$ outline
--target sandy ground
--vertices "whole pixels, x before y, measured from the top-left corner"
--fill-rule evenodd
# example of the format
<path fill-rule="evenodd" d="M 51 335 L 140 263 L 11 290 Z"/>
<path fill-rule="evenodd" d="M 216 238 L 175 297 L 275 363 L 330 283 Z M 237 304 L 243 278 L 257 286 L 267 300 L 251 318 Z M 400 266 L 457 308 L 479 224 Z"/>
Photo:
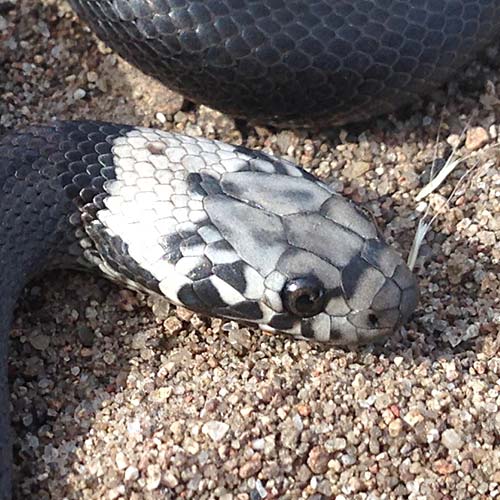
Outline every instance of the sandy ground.
<path fill-rule="evenodd" d="M 65 272 L 47 274 L 27 289 L 19 305 L 11 340 L 11 374 L 15 431 L 16 493 L 19 498 L 89 499 L 210 498 L 251 500 L 278 498 L 397 499 L 485 499 L 500 496 L 499 330 L 500 188 L 499 150 L 500 116 L 500 53 L 495 45 L 445 88 L 397 115 L 342 129 L 314 131 L 277 130 L 240 123 L 204 107 L 191 105 L 120 60 L 80 24 L 63 0 L 18 0 L 9 12 L 7 2 L 0 2 L 0 132 L 25 124 L 59 118 L 91 118 L 144 125 L 225 140 L 288 156 L 373 212 L 386 238 L 407 256 L 421 211 L 439 206 L 468 168 L 472 171 L 467 182 L 427 236 L 417 270 L 423 296 L 413 320 L 385 344 L 346 351 L 275 336 L 202 317 L 126 291 L 96 276 Z M 460 156 L 469 156 L 439 191 L 420 203 L 414 198 L 427 181 L 435 150 L 441 160 L 457 143 Z M 460 135 L 468 121 L 472 127 L 463 141 Z M 436 138 L 442 112 L 441 140 Z"/>

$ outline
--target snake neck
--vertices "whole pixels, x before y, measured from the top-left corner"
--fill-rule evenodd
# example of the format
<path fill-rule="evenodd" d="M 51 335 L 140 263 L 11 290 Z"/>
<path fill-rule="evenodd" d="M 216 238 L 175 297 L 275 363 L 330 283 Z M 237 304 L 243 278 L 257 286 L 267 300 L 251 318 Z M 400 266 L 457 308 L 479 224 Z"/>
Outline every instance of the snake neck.
<path fill-rule="evenodd" d="M 81 267 L 85 262 L 85 231 L 82 219 L 96 209 L 106 176 L 110 176 L 113 169 L 107 168 L 111 158 L 112 139 L 119 134 L 119 128 L 100 124 L 63 122 L 45 126 L 34 126 L 20 132 L 9 133 L 0 139 L 0 486 L 0 500 L 10 498 L 11 482 L 11 453 L 9 425 L 9 396 L 7 370 L 8 364 L 8 337 L 11 326 L 15 304 L 23 288 L 32 277 L 51 267 Z"/>
<path fill-rule="evenodd" d="M 63 170 L 70 166 L 63 152 L 59 152 L 59 146 L 65 137 L 53 134 L 49 127 L 32 127 L 24 131 L 6 135 L 0 141 L 0 263 L 2 270 L 0 289 L 8 291 L 11 296 L 14 291 L 19 292 L 31 276 L 45 269 L 50 261 L 60 255 L 65 255 L 64 250 L 70 248 L 75 239 L 69 220 L 69 215 L 76 210 L 65 191 L 62 176 Z"/>
<path fill-rule="evenodd" d="M 0 291 L 13 297 L 35 275 L 51 267 L 65 267 L 78 268 L 91 265 L 85 257 L 89 252 L 83 219 L 90 217 L 99 209 L 105 181 L 114 177 L 111 149 L 113 142 L 127 127 L 91 122 L 55 122 L 51 125 L 30 127 L 22 131 L 8 134 L 0 139 L 0 264 L 1 268 Z M 12 304 L 6 305 L 2 297 L 3 307 L 11 308 Z"/>

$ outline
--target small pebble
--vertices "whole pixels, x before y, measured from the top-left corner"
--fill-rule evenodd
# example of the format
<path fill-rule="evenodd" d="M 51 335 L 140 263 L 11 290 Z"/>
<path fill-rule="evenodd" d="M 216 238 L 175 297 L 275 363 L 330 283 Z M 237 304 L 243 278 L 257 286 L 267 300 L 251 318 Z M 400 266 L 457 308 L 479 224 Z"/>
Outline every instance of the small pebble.
<path fill-rule="evenodd" d="M 322 446 L 315 446 L 310 452 L 308 458 L 307 463 L 309 467 L 314 474 L 324 474 L 327 470 L 330 456 Z"/>
<path fill-rule="evenodd" d="M 467 131 L 466 135 L 465 146 L 469 151 L 474 151 L 482 147 L 489 142 L 489 136 L 487 131 L 482 127 L 473 127 Z"/>
<path fill-rule="evenodd" d="M 160 484 L 161 478 L 161 469 L 159 465 L 155 464 L 152 464 L 147 467 L 147 472 L 146 489 L 149 491 L 153 491 L 157 489 Z"/>
<path fill-rule="evenodd" d="M 353 179 L 361 177 L 369 171 L 371 167 L 370 163 L 363 161 L 357 161 L 350 164 L 345 167 L 343 173 L 345 177 L 349 179 Z"/>
<path fill-rule="evenodd" d="M 137 468 L 133 466 L 128 466 L 125 471 L 124 476 L 124 478 L 125 482 L 129 482 L 137 480 L 139 476 L 139 472 Z"/>
<path fill-rule="evenodd" d="M 90 328 L 84 325 L 79 325 L 76 330 L 79 339 L 81 343 L 84 347 L 92 347 L 93 344 L 95 339 L 95 335 L 94 331 Z"/>
<path fill-rule="evenodd" d="M 240 467 L 239 472 L 239 476 L 243 479 L 247 479 L 252 476 L 256 474 L 261 470 L 262 466 L 261 460 L 259 455 L 255 455 L 252 459 L 247 462 Z"/>
<path fill-rule="evenodd" d="M 162 124 L 165 124 L 167 120 L 164 114 L 160 112 L 157 112 L 155 116 L 158 121 Z"/>
<path fill-rule="evenodd" d="M 83 99 L 86 95 L 86 91 L 84 89 L 80 88 L 79 88 L 75 90 L 73 94 L 74 99 L 77 100 Z"/>
<path fill-rule="evenodd" d="M 50 337 L 49 337 L 45 335 L 36 335 L 29 338 L 29 341 L 32 346 L 39 351 L 43 351 L 47 349 L 49 347 L 50 343 Z"/>
<path fill-rule="evenodd" d="M 116 459 L 115 458 L 116 464 L 119 470 L 123 470 L 127 468 L 128 466 L 128 462 L 125 455 L 121 452 L 117 452 Z"/>
<path fill-rule="evenodd" d="M 441 436 L 441 442 L 447 449 L 451 450 L 455 450 L 459 449 L 463 446 L 464 442 L 462 437 L 456 430 L 452 429 L 446 429 Z"/>
<path fill-rule="evenodd" d="M 222 440 L 230 428 L 228 424 L 218 421 L 210 421 L 205 423 L 202 427 L 202 432 L 210 437 L 213 441 L 217 442 Z"/>

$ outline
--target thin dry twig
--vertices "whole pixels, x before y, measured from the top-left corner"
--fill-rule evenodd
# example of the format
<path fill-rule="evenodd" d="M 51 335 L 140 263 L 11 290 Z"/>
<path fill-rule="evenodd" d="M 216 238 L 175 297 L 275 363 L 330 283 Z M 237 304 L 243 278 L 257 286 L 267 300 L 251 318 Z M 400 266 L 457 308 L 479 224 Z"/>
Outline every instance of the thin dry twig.
<path fill-rule="evenodd" d="M 457 157 L 457 149 L 470 125 L 470 119 L 461 133 L 460 137 L 446 161 L 444 166 L 437 175 L 435 175 L 434 166 L 437 156 L 437 151 L 442 123 L 442 116 L 437 135 L 433 161 L 431 168 L 430 180 L 428 184 L 422 188 L 416 197 L 416 202 L 421 201 L 439 188 L 456 168 L 459 165 L 475 156 L 475 152 L 462 157 Z M 463 184 L 466 178 L 475 170 L 479 163 L 478 160 L 473 167 L 469 169 L 461 176 L 451 194 L 446 200 L 438 209 L 432 217 L 430 217 L 431 208 L 428 204 L 425 211 L 419 222 L 407 261 L 410 270 L 414 269 L 419 252 L 425 237 L 434 222 L 444 209 L 449 208 L 452 200 L 455 196 L 458 190 Z M 483 149 L 484 152 L 490 149 L 500 148 L 500 144 L 496 144 Z"/>
<path fill-rule="evenodd" d="M 418 254 L 424 239 L 430 228 L 439 215 L 442 213 L 445 208 L 449 208 L 452 200 L 464 181 L 473 171 L 477 166 L 477 162 L 476 165 L 471 169 L 465 172 L 460 178 L 452 192 L 431 218 L 428 220 L 430 213 L 430 206 L 428 206 L 423 216 L 419 221 L 417 229 L 408 258 L 407 263 L 410 270 L 413 270 L 417 260 Z"/>

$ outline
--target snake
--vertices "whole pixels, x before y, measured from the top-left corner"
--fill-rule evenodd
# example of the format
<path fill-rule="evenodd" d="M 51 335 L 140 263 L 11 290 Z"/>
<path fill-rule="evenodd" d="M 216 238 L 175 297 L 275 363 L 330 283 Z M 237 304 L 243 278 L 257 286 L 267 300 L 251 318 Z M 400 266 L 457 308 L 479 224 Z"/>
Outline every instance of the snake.
<path fill-rule="evenodd" d="M 53 122 L 12 131 L 0 138 L 0 393 L 0 499 L 11 498 L 11 440 L 7 375 L 8 339 L 16 303 L 24 287 L 37 274 L 51 268 L 90 269 L 132 289 L 160 295 L 172 303 L 205 315 L 220 317 L 304 339 L 345 345 L 370 342 L 386 337 L 406 322 L 417 306 L 419 293 L 416 279 L 399 254 L 387 244 L 366 212 L 290 161 L 238 145 L 135 126 L 84 120 Z M 234 115 L 279 124 L 321 124 L 327 116 L 330 123 L 352 121 L 388 111 L 435 87 L 492 39 L 499 29 L 500 4 L 486 0 L 439 0 L 418 2 L 383 0 L 324 1 L 272 0 L 102 0 L 71 0 L 74 8 L 119 54 L 194 101 L 206 103 Z"/>
<path fill-rule="evenodd" d="M 295 337 L 338 344 L 366 343 L 388 335 L 406 321 L 415 308 L 418 296 L 417 281 L 399 254 L 384 242 L 376 226 L 362 210 L 324 183 L 287 160 L 244 147 L 147 128 L 88 121 L 36 125 L 5 135 L 0 141 L 0 258 L 2 264 L 0 314 L 2 393 L 0 447 L 2 451 L 1 484 L 8 483 L 7 340 L 15 302 L 26 282 L 43 270 L 58 267 L 99 270 L 105 276 L 132 289 L 159 294 L 173 303 L 206 315 L 217 316 L 255 325 L 264 330 L 285 332 Z"/>

